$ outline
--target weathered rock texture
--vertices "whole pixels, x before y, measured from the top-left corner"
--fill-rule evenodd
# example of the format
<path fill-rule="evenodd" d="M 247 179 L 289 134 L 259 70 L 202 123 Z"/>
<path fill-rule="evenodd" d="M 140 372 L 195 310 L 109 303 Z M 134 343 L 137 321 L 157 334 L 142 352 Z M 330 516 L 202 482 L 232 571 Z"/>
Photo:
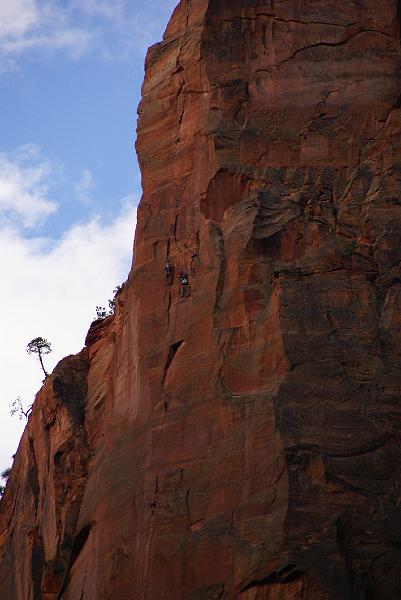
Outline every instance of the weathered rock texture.
<path fill-rule="evenodd" d="M 395 0 L 183 0 L 175 11 L 162 43 L 149 50 L 137 142 L 145 192 L 139 210 L 133 269 L 118 299 L 116 316 L 92 327 L 84 353 L 61 363 L 38 396 L 0 508 L 0 597 L 9 600 L 232 600 L 393 600 L 401 598 L 401 168 L 400 3 Z M 163 267 L 168 255 L 177 270 L 189 269 L 192 296 L 181 300 L 176 278 L 172 287 L 165 285 Z"/>

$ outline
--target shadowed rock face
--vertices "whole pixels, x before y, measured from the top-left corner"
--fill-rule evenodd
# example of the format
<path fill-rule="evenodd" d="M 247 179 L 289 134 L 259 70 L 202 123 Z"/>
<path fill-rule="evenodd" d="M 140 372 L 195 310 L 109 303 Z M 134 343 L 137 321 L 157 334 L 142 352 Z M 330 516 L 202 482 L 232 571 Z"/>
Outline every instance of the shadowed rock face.
<path fill-rule="evenodd" d="M 12 600 L 126 600 L 394 600 L 401 597 L 401 456 L 399 426 L 401 415 L 401 163 L 400 8 L 397 0 L 318 0 L 183 0 L 173 15 L 163 42 L 149 49 L 139 119 L 137 147 L 145 191 L 139 208 L 133 269 L 118 299 L 115 318 L 93 325 L 87 339 L 88 351 L 71 361 L 88 393 L 79 402 L 72 383 L 46 384 L 37 400 L 0 508 L 0 596 Z M 191 297 L 180 299 L 177 275 L 183 269 L 190 274 Z M 168 257 L 176 269 L 173 286 L 166 285 L 163 268 Z M 51 408 L 63 418 L 44 424 L 43 415 Z M 78 367 L 86 357 L 90 371 Z M 71 514 L 67 498 L 75 498 Z"/>

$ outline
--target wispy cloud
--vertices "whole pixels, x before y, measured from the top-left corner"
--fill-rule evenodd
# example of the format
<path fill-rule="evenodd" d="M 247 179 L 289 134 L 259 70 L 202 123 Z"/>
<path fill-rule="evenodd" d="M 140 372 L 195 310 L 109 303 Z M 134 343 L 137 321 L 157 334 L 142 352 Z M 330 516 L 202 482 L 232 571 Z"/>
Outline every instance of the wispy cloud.
<path fill-rule="evenodd" d="M 127 10 L 127 4 L 125 0 L 72 0 L 71 4 L 73 8 L 80 10 L 91 17 L 99 17 L 120 23 L 126 14 Z"/>
<path fill-rule="evenodd" d="M 25 35 L 28 31 L 37 26 L 40 21 L 40 14 L 35 0 L 13 0 L 13 2 L 0 2 L 0 33 L 1 39 L 9 37 L 17 37 Z"/>
<path fill-rule="evenodd" d="M 14 153 L 0 153 L 0 225 L 12 223 L 28 229 L 39 224 L 57 209 L 57 205 L 49 197 L 49 193 L 56 170 L 53 164 L 41 158 L 39 149 L 35 145 L 30 144 L 19 148 Z"/>
<path fill-rule="evenodd" d="M 79 201 L 85 205 L 89 205 L 93 203 L 93 198 L 92 200 L 91 194 L 95 187 L 92 172 L 88 169 L 84 169 L 78 182 L 75 187 L 76 194 Z"/>
<path fill-rule="evenodd" d="M 77 59 L 88 53 L 93 52 L 107 60 L 124 59 L 133 52 L 144 53 L 147 47 L 159 39 L 177 0 L 156 0 L 150 4 L 125 0 L 69 0 L 62 1 L 39 0 L 14 0 L 10 2 L 0 2 L 0 70 L 10 69 L 17 64 L 18 60 L 28 52 L 62 52 L 73 59 Z"/>
<path fill-rule="evenodd" d="M 3 41 L 1 45 L 1 51 L 9 60 L 9 66 L 11 60 L 16 58 L 28 50 L 66 51 L 71 58 L 76 59 L 84 55 L 88 50 L 93 39 L 96 33 L 77 29 L 67 29 L 51 32 L 41 33 L 24 36 L 11 37 Z"/>
<path fill-rule="evenodd" d="M 72 58 L 78 58 L 88 51 L 96 36 L 96 29 L 83 26 L 71 15 L 67 5 L 66 7 L 46 0 L 14 0 L 10 2 L 0 2 L 0 70 L 8 69 L 14 66 L 18 58 L 28 51 L 64 51 Z"/>

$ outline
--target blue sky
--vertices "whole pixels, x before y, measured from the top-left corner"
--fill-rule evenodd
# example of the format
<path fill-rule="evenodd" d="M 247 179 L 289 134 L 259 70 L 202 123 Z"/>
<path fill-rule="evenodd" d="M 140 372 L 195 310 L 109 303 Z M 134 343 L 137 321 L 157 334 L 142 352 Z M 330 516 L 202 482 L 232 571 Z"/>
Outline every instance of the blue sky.
<path fill-rule="evenodd" d="M 97 210 L 106 215 L 111 214 L 119 200 L 131 193 L 140 194 L 140 180 L 134 152 L 136 109 L 140 96 L 145 51 L 150 44 L 160 40 L 169 16 L 176 2 L 172 0 L 139 1 L 135 0 L 120 1 L 74 0 L 60 2 L 36 0 L 7 0 L 12 8 L 0 8 L 0 21 L 3 10 L 16 20 L 18 24 L 3 25 L 3 43 L 0 47 L 0 138 L 3 151 L 10 152 L 28 143 L 38 145 L 43 156 L 54 163 L 51 195 L 58 197 L 59 209 L 41 224 L 45 235 L 60 235 L 67 225 L 93 211 L 90 200 L 96 203 Z M 79 200 L 85 194 L 87 202 Z"/>
<path fill-rule="evenodd" d="M 81 348 L 96 305 L 106 304 L 114 286 L 126 278 L 130 265 L 135 223 L 135 207 L 140 197 L 140 178 L 134 149 L 137 105 L 140 98 L 145 53 L 148 46 L 160 40 L 177 0 L 3 0 L 0 4 L 0 289 L 2 300 L 0 323 L 2 334 L 9 342 L 0 352 L 0 468 L 8 466 L 24 424 L 9 416 L 10 403 L 20 395 L 25 405 L 30 404 L 41 383 L 40 370 L 34 359 L 26 354 L 25 345 L 35 336 L 47 337 L 53 343 L 53 352 L 48 358 L 49 370 L 62 357 Z"/>
<path fill-rule="evenodd" d="M 47 61 L 43 64 L 30 64 L 26 73 L 17 74 L 8 73 L 0 77 L 0 139 L 3 150 L 9 152 L 31 141 L 41 148 L 41 154 L 54 162 L 56 170 L 51 194 L 60 204 L 58 211 L 43 224 L 43 232 L 52 236 L 60 234 L 66 226 L 93 209 L 90 199 L 95 203 L 98 210 L 109 211 L 119 199 L 133 192 L 140 195 L 140 184 L 133 147 L 135 136 L 136 108 L 142 71 L 140 62 L 135 61 L 135 69 L 127 60 L 116 65 L 110 62 L 96 64 L 95 56 L 79 60 Z M 77 193 L 77 188 L 87 181 L 87 203 Z"/>

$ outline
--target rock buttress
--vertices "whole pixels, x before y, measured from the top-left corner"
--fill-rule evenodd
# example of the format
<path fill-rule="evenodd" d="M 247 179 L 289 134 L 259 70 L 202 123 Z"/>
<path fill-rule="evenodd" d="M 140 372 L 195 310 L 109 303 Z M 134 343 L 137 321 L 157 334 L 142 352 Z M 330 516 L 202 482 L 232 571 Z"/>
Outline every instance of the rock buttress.
<path fill-rule="evenodd" d="M 54 600 L 59 589 L 71 555 L 78 517 L 86 483 L 90 454 L 83 422 L 84 406 L 87 388 L 88 357 L 85 349 L 77 357 L 69 357 L 60 362 L 52 375 L 47 378 L 44 386 L 37 396 L 29 421 L 19 446 L 5 493 L 0 505 L 0 597 L 5 599 Z"/>
<path fill-rule="evenodd" d="M 401 595 L 400 449 L 401 383 L 401 305 L 400 14 L 397 0 L 325 1 L 183 0 L 175 11 L 163 41 L 149 50 L 139 118 L 137 147 L 145 191 L 139 208 L 134 261 L 112 336 L 94 337 L 84 423 L 91 459 L 69 559 L 56 600 L 144 599 L 149 600 L 394 600 Z M 178 271 L 188 270 L 192 296 L 179 298 Z M 172 286 L 165 285 L 163 269 L 169 257 L 177 275 Z"/>

